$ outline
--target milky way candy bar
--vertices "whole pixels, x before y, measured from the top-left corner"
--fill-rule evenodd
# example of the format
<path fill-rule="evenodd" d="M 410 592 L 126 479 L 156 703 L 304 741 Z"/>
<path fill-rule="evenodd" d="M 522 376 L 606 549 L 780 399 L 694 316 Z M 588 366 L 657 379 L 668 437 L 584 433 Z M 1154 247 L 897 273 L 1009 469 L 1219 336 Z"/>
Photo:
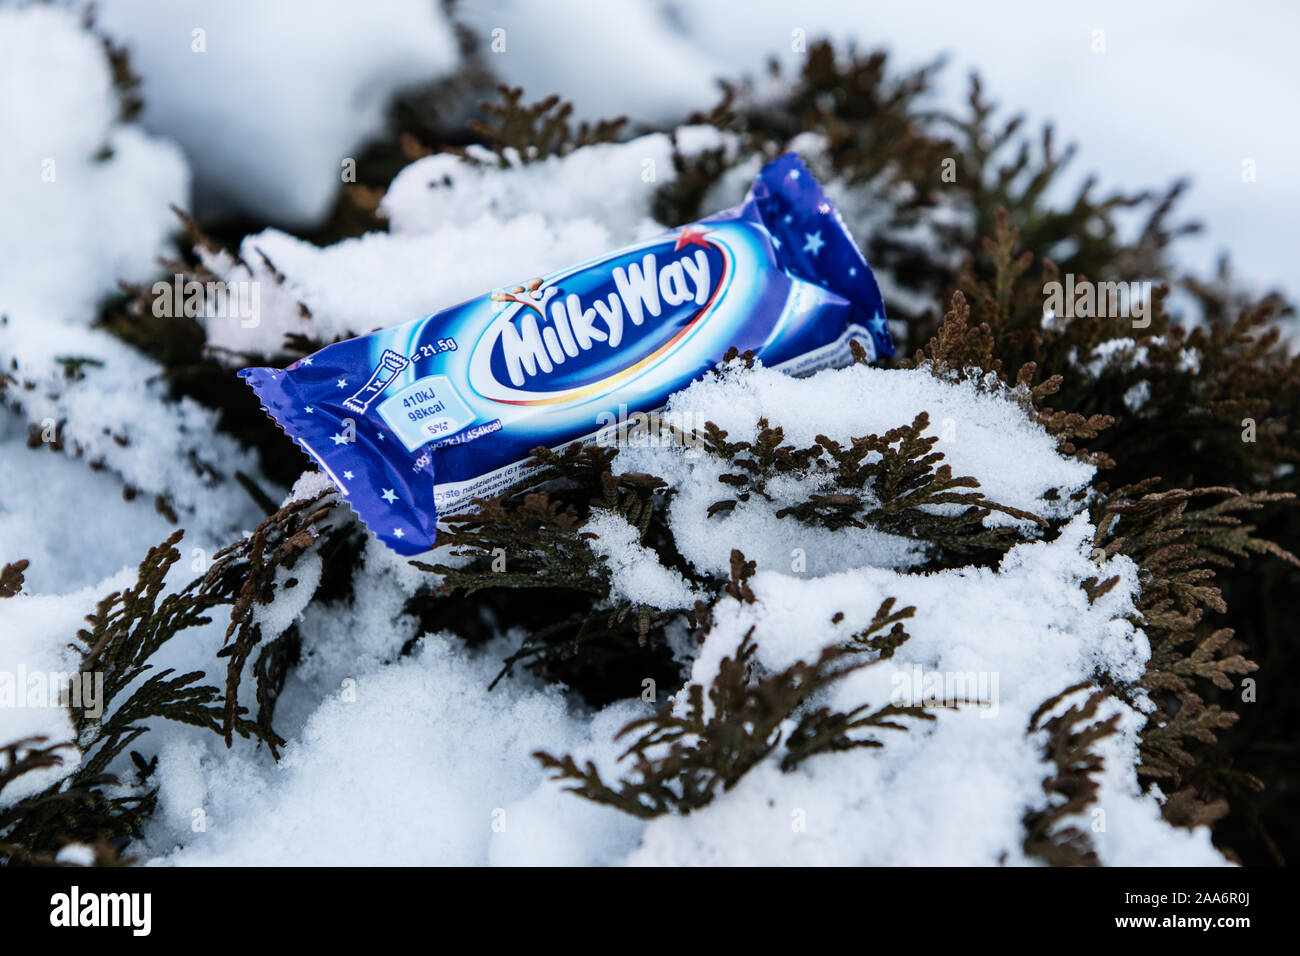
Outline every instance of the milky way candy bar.
<path fill-rule="evenodd" d="M 437 516 L 462 509 L 527 477 L 529 452 L 540 445 L 555 449 L 593 437 L 613 416 L 661 408 L 669 396 L 714 367 L 730 349 L 751 350 L 766 365 L 798 374 L 846 362 L 855 338 L 871 358 L 894 353 L 876 280 L 835 209 L 796 154 L 786 154 L 763 168 L 743 204 L 592 261 L 500 290 L 410 322 L 326 347 L 284 369 L 250 368 L 241 372 L 274 420 L 318 462 L 372 531 L 399 554 L 418 554 L 434 546 Z"/>

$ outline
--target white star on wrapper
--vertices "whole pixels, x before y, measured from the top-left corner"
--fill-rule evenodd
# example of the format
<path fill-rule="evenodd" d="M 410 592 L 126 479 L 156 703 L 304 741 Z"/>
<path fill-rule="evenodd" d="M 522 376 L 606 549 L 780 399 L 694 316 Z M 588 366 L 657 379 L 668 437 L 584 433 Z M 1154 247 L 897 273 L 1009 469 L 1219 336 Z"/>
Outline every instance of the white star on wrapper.
<path fill-rule="evenodd" d="M 793 180 L 797 180 L 801 177 L 801 173 L 797 168 L 789 173 L 789 178 Z"/>
<path fill-rule="evenodd" d="M 381 496 L 384 500 L 391 504 L 397 500 L 397 496 L 395 494 L 393 489 L 384 489 L 384 490 Z"/>
<path fill-rule="evenodd" d="M 394 537 L 400 539 L 404 537 L 404 531 L 400 528 L 395 528 L 392 533 Z"/>
<path fill-rule="evenodd" d="M 347 386 L 347 379 L 339 379 L 337 382 L 337 387 L 341 389 Z"/>
<path fill-rule="evenodd" d="M 349 439 L 347 435 L 340 433 L 336 433 L 330 437 L 335 445 L 343 445 L 349 443 Z"/>
<path fill-rule="evenodd" d="M 312 366 L 312 360 L 309 356 L 301 360 L 301 364 L 307 366 Z"/>
<path fill-rule="evenodd" d="M 857 276 L 857 271 L 856 267 L 849 267 L 848 274 L 852 277 Z"/>
<path fill-rule="evenodd" d="M 303 409 L 306 414 L 310 414 L 314 413 L 314 408 L 310 406 L 307 406 Z"/>
<path fill-rule="evenodd" d="M 352 480 L 354 476 L 353 472 L 349 471 L 343 471 L 343 477 L 347 480 Z"/>
<path fill-rule="evenodd" d="M 825 244 L 821 236 L 821 232 L 819 229 L 817 232 L 805 234 L 806 243 L 802 250 L 816 256 Z"/>

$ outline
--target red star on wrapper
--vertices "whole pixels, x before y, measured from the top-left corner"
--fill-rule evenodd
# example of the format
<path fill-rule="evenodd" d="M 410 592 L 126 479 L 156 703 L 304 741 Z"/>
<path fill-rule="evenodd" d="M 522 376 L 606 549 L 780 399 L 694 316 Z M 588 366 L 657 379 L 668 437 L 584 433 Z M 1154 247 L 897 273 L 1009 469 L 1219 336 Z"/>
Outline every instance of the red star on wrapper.
<path fill-rule="evenodd" d="M 706 247 L 710 244 L 702 238 L 708 234 L 709 230 L 698 230 L 686 225 L 678 235 L 674 251 L 677 251 L 687 245 L 693 244 Z"/>

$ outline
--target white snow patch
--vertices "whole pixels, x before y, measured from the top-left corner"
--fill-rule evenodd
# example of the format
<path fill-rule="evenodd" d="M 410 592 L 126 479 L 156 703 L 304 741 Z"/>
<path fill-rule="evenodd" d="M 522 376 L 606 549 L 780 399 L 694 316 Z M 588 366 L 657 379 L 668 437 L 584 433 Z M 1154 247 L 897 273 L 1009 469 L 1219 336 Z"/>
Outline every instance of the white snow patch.
<path fill-rule="evenodd" d="M 62 322 L 88 325 L 101 298 L 115 290 L 118 279 L 141 277 L 156 269 L 156 259 L 177 222 L 168 204 L 186 205 L 190 177 L 181 154 L 172 144 L 145 136 L 139 128 L 118 122 L 119 105 L 100 41 L 82 28 L 75 13 L 42 6 L 0 9 L 0 124 L 4 145 L 0 155 L 0 314 L 47 324 Z"/>
<path fill-rule="evenodd" d="M 655 553 L 640 543 L 638 531 L 620 515 L 611 511 L 596 509 L 582 529 L 598 536 L 589 542 L 589 547 L 604 558 L 611 572 L 613 596 L 628 602 L 666 610 L 690 608 L 701 595 L 676 571 L 663 566 Z"/>
<path fill-rule="evenodd" d="M 510 85 L 523 87 L 530 101 L 556 92 L 573 102 L 577 117 L 591 120 L 626 115 L 636 121 L 667 122 L 714 105 L 720 95 L 714 79 L 723 73 L 719 62 L 690 44 L 662 6 L 641 1 L 592 4 L 581 0 L 557 0 L 541 5 L 521 0 L 493 0 L 460 6 L 456 15 L 477 31 L 486 47 L 498 36 L 505 46 L 497 55 L 488 54 L 489 65 Z"/>
<path fill-rule="evenodd" d="M 491 857 L 532 862 L 554 854 L 589 862 L 592 856 L 633 842 L 640 823 L 617 813 L 578 805 L 557 816 L 537 809 L 536 802 L 512 809 L 536 791 L 544 774 L 530 753 L 538 747 L 556 752 L 588 746 L 589 721 L 570 714 L 559 689 L 529 690 L 508 682 L 489 694 L 485 689 L 500 664 L 495 657 L 470 654 L 456 638 L 430 636 L 415 655 L 359 676 L 349 696 L 337 691 L 321 703 L 278 766 L 268 767 L 237 748 L 218 761 L 201 761 L 207 830 L 199 834 L 178 826 L 198 792 L 187 791 L 154 834 L 155 841 L 172 849 L 155 862 L 182 865 L 471 865 L 487 863 Z M 567 839 L 572 832 L 590 832 L 604 846 L 575 844 Z M 177 795 L 162 793 L 165 805 Z M 598 821 L 589 831 L 586 819 Z"/>
<path fill-rule="evenodd" d="M 195 172 L 199 211 L 237 213 L 306 227 L 325 217 L 342 186 L 345 160 L 357 160 L 364 144 L 383 131 L 386 110 L 395 92 L 449 74 L 457 60 L 455 40 L 437 4 L 416 0 L 368 0 L 363 9 L 326 12 L 313 0 L 284 0 L 271 4 L 250 0 L 101 0 L 95 4 L 97 25 L 129 50 L 132 66 L 141 76 L 145 128 L 179 141 Z"/>

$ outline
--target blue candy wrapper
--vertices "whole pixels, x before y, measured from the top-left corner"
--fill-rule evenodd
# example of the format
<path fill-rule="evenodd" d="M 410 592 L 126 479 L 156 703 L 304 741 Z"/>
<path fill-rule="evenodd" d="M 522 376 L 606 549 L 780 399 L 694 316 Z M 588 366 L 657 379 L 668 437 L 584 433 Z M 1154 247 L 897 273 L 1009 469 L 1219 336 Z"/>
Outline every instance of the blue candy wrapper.
<path fill-rule="evenodd" d="M 613 415 L 660 409 L 670 395 L 713 368 L 731 348 L 753 352 L 765 365 L 800 374 L 847 362 L 852 339 L 860 342 L 871 359 L 895 352 L 876 280 L 841 219 L 799 157 L 789 153 L 763 167 L 743 204 L 592 261 L 492 293 L 419 319 L 326 347 L 284 369 L 248 368 L 241 372 L 273 419 L 318 462 L 370 529 L 401 555 L 420 554 L 435 545 L 437 516 L 464 509 L 473 499 L 498 493 L 528 475 L 530 450 L 590 440 Z"/>

